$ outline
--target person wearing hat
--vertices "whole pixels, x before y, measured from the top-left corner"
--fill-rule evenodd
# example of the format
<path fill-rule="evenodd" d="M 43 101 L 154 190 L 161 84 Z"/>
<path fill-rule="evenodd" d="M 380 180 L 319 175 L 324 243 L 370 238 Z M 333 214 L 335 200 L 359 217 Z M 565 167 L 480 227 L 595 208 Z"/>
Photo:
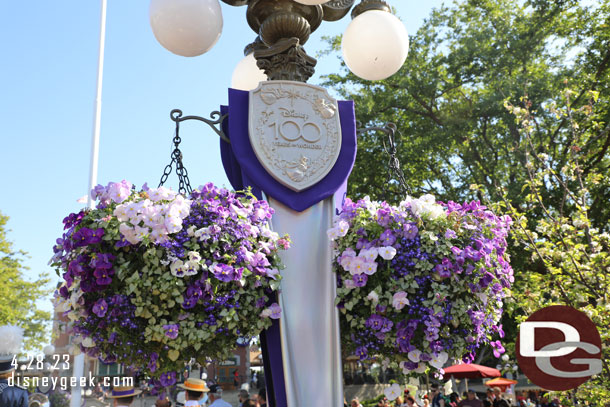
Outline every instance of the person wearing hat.
<path fill-rule="evenodd" d="M 0 338 L 3 338 L 0 342 L 0 406 L 5 407 L 28 407 L 29 401 L 29 396 L 27 390 L 16 386 L 9 386 L 9 379 L 14 373 L 14 368 L 13 361 L 20 350 L 23 339 L 23 329 L 17 326 L 11 325 L 0 326 Z"/>
<path fill-rule="evenodd" d="M 476 396 L 475 390 L 469 389 L 467 393 L 467 398 L 462 400 L 458 405 L 460 407 L 483 407 L 483 403 Z"/>
<path fill-rule="evenodd" d="M 203 397 L 204 393 L 208 393 L 210 391 L 203 380 L 189 377 L 183 384 L 179 384 L 178 387 L 185 390 L 185 400 L 184 407 L 198 407 L 200 401 Z"/>
<path fill-rule="evenodd" d="M 245 401 L 249 400 L 250 399 L 250 395 L 247 389 L 242 388 L 239 392 L 239 397 L 238 395 L 239 402 L 239 406 L 242 407 Z"/>
<path fill-rule="evenodd" d="M 142 392 L 136 389 L 132 386 L 115 386 L 110 393 L 106 397 L 113 400 L 113 407 L 129 407 L 133 402 L 135 397 Z"/>
<path fill-rule="evenodd" d="M 209 407 L 233 407 L 227 402 L 222 399 L 222 388 L 219 384 L 214 384 L 209 387 L 209 393 L 208 393 L 211 403 Z"/>

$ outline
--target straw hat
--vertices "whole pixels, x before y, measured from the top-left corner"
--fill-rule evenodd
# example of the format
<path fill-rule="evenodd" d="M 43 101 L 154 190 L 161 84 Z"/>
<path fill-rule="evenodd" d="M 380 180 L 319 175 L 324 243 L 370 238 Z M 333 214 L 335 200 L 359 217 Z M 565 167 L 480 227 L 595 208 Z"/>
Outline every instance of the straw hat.
<path fill-rule="evenodd" d="M 137 395 L 141 393 L 141 390 L 137 390 L 132 386 L 117 386 L 113 388 L 111 393 L 106 396 L 107 398 L 114 399 L 129 397 L 132 397 Z"/>
<path fill-rule="evenodd" d="M 204 380 L 193 378 L 188 378 L 183 384 L 179 384 L 178 387 L 179 387 L 186 390 L 198 392 L 209 392 L 210 390 L 208 389 Z"/>

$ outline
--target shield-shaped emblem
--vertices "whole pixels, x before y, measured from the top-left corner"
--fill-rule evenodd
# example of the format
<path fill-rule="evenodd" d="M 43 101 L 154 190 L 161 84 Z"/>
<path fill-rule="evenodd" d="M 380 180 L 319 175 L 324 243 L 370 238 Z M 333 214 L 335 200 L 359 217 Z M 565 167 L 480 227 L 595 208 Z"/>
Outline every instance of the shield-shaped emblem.
<path fill-rule="evenodd" d="M 249 136 L 252 147 L 258 160 L 268 173 L 281 184 L 296 192 L 302 191 L 314 185 L 325 177 L 337 162 L 341 148 L 341 129 L 337 101 L 330 96 L 325 89 L 310 84 L 288 81 L 270 81 L 261 83 L 257 89 L 249 92 Z"/>

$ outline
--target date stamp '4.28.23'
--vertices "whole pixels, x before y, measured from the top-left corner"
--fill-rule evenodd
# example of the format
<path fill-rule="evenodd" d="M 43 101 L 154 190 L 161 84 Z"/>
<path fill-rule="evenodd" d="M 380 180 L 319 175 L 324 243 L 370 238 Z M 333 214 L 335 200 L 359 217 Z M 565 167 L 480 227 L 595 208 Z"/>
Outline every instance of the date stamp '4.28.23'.
<path fill-rule="evenodd" d="M 14 368 L 13 374 L 8 378 L 9 386 L 18 386 L 26 388 L 32 387 L 46 390 L 46 391 L 58 389 L 66 391 L 74 387 L 79 386 L 83 388 L 95 388 L 98 384 L 104 387 L 127 386 L 133 386 L 134 382 L 133 377 L 105 376 L 95 376 L 89 371 L 87 375 L 78 377 L 72 375 L 71 356 L 68 354 L 55 354 L 47 356 L 42 354 L 29 355 L 24 359 L 17 360 L 15 356 L 11 363 Z"/>

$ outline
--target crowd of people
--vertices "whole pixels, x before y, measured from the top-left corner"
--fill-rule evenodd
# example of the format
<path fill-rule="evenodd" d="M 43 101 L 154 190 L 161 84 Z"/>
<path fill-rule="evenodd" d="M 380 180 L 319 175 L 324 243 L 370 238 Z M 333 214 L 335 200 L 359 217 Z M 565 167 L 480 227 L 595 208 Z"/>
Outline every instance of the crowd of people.
<path fill-rule="evenodd" d="M 485 393 L 478 393 L 471 389 L 461 395 L 454 392 L 447 395 L 443 394 L 443 389 L 434 383 L 424 395 L 419 394 L 417 395 L 411 394 L 408 389 L 404 389 L 404 394 L 391 401 L 384 397 L 380 398 L 375 407 L 515 407 L 563 407 L 557 398 L 552 398 L 546 394 L 539 395 L 536 393 L 531 393 L 527 394 L 517 393 L 515 398 L 509 397 L 498 387 L 489 388 Z M 358 398 L 354 398 L 349 403 L 345 401 L 345 407 L 364 407 Z"/>

